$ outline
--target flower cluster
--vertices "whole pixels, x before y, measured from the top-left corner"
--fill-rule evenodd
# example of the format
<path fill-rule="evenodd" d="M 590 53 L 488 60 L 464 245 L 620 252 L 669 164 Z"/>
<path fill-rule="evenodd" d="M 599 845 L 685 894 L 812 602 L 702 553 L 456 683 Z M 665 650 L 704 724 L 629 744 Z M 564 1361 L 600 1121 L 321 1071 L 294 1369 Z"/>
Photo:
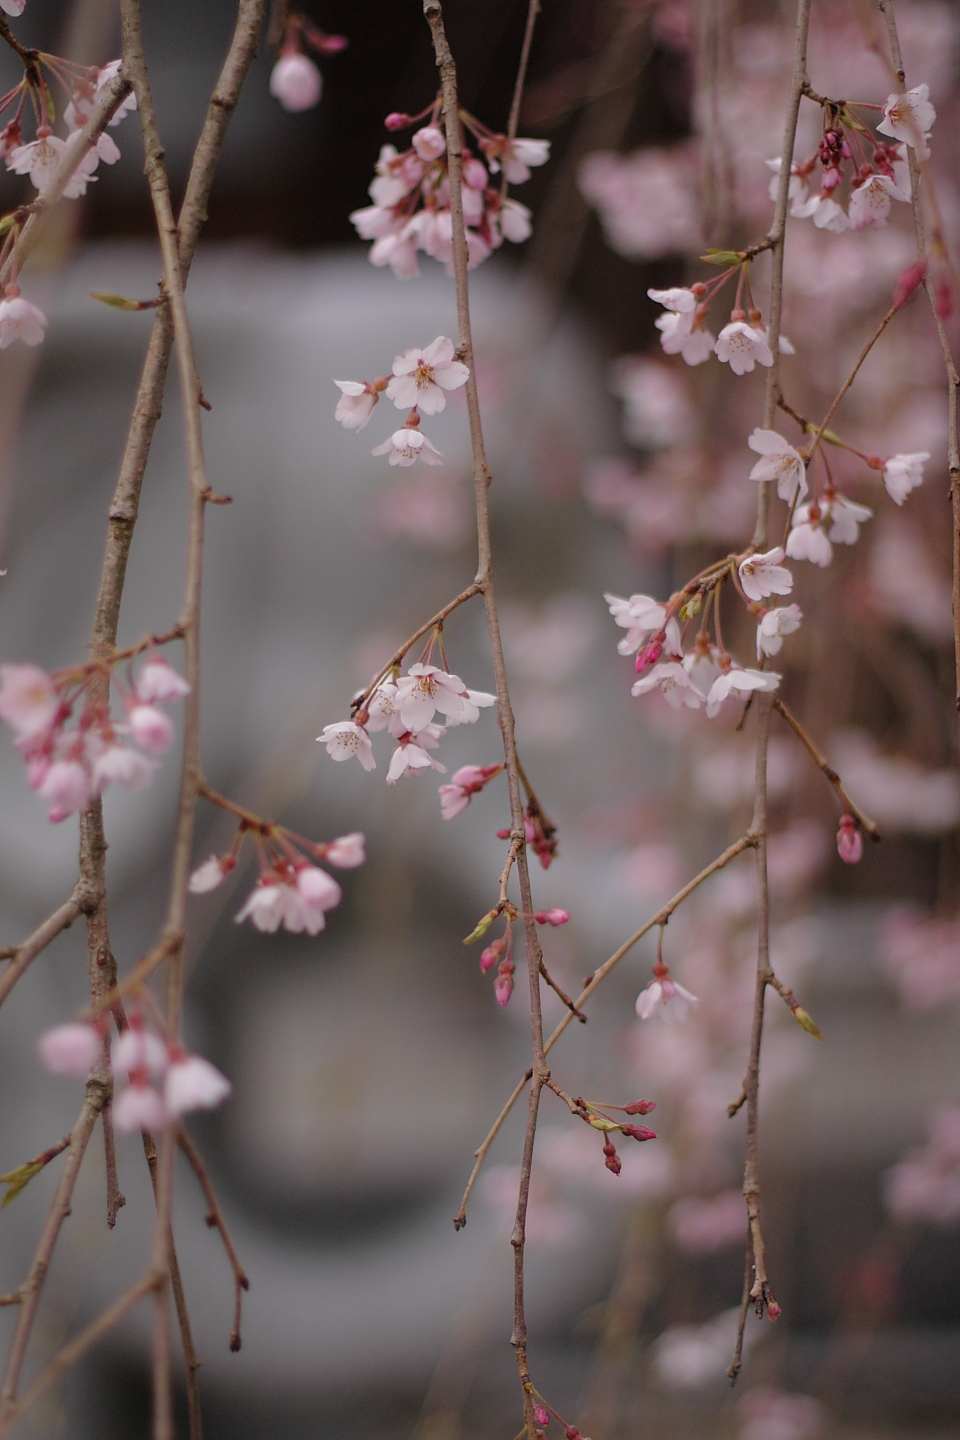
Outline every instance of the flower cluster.
<path fill-rule="evenodd" d="M 695 366 L 704 363 L 712 353 L 738 375 L 752 372 L 757 364 L 768 367 L 774 362 L 761 312 L 750 299 L 749 310 L 741 309 L 740 300 L 744 282 L 749 287 L 745 267 L 738 262 L 709 284 L 699 282 L 690 287 L 673 287 L 663 290 L 650 288 L 647 295 L 663 307 L 665 312 L 654 322 L 661 333 L 661 345 L 666 355 L 680 354 L 688 365 Z M 732 275 L 740 271 L 736 303 L 729 320 L 716 337 L 706 328 L 706 321 L 710 302 Z M 780 353 L 795 354 L 791 342 L 781 335 L 779 342 Z"/>
<path fill-rule="evenodd" d="M 33 141 L 24 143 L 20 124 L 29 83 L 26 79 L 8 96 L 8 104 L 19 96 L 20 102 L 15 116 L 0 134 L 0 155 L 4 158 L 7 169 L 18 175 L 27 175 L 39 192 L 49 184 L 63 159 L 73 138 L 89 120 L 104 90 L 118 75 L 121 63 L 119 59 L 99 68 L 78 67 L 52 56 L 44 56 L 45 62 L 70 95 L 63 114 L 68 132 L 65 140 L 54 135 L 47 117 L 53 113 L 53 103 L 49 91 L 44 91 L 45 105 L 38 111 L 42 116 Z M 113 137 L 104 132 L 80 162 L 63 191 L 65 198 L 77 198 L 85 194 L 88 185 L 97 179 L 95 173 L 100 163 L 113 164 L 120 158 L 120 151 Z M 136 97 L 131 93 L 121 103 L 109 122 L 109 127 L 114 127 L 136 107 Z"/>
<path fill-rule="evenodd" d="M 344 761 L 355 755 L 365 770 L 376 769 L 370 734 L 385 729 L 398 742 L 387 771 L 387 784 L 394 784 L 402 777 L 430 768 L 445 774 L 445 768 L 427 752 L 436 749 L 447 728 L 477 721 L 480 709 L 497 704 L 495 694 L 468 689 L 460 678 L 430 663 L 416 663 L 402 677 L 397 669 L 391 678 L 382 679 L 356 711 L 354 720 L 339 722 L 326 726 L 318 740 L 324 744 L 334 760 Z M 439 711 L 445 723 L 435 723 L 433 717 Z"/>
<path fill-rule="evenodd" d="M 652 984 L 639 993 L 635 1006 L 638 1017 L 643 1021 L 659 1014 L 667 1023 L 682 1023 L 692 1008 L 699 1003 L 698 997 L 670 978 L 668 967 L 659 961 L 652 967 L 655 978 Z"/>
<path fill-rule="evenodd" d="M 270 92 L 287 112 L 300 112 L 317 106 L 322 93 L 322 75 L 317 65 L 304 51 L 304 44 L 319 54 L 336 54 L 346 48 L 349 42 L 345 36 L 325 34 L 304 15 L 294 12 L 287 12 L 279 57 L 272 69 L 269 84 Z"/>
<path fill-rule="evenodd" d="M 219 1070 L 203 1057 L 184 1053 L 181 1048 L 147 1028 L 140 1014 L 131 1014 L 128 1028 L 113 1042 L 110 1057 L 114 1077 L 126 1083 L 117 1091 L 113 1104 L 113 1120 L 118 1131 L 156 1131 L 178 1122 L 183 1115 L 193 1110 L 215 1108 L 227 1098 L 232 1087 Z M 37 1046 L 43 1064 L 54 1073 L 84 1078 L 103 1055 L 107 1033 L 104 1023 L 81 1021 L 55 1027 L 41 1035 Z"/>
<path fill-rule="evenodd" d="M 877 126 L 878 132 L 897 142 L 894 146 L 872 138 L 868 129 L 851 110 L 876 107 L 829 105 L 828 118 L 816 153 L 807 160 L 792 164 L 789 186 L 790 215 L 797 218 L 812 218 L 816 227 L 834 232 L 886 227 L 892 200 L 909 203 L 912 191 L 907 146 L 913 146 L 919 158 L 928 158 L 929 131 L 937 116 L 929 97 L 929 87 L 924 83 L 903 94 L 890 95 L 882 108 L 884 117 Z M 848 161 L 851 169 L 849 198 L 846 212 L 837 199 L 844 180 L 844 168 Z M 770 196 L 775 199 L 779 182 L 780 159 L 766 161 L 774 176 L 770 183 Z M 822 169 L 819 192 L 810 195 L 808 182 L 818 162 Z M 874 147 L 868 159 L 866 145 Z"/>
<path fill-rule="evenodd" d="M 159 654 L 151 654 L 131 683 L 121 683 L 115 672 L 113 678 L 122 695 L 126 713 L 125 722 L 114 721 L 107 703 L 93 703 L 87 689 L 98 669 L 95 665 L 49 674 L 33 664 L 0 665 L 0 718 L 10 725 L 16 737 L 14 742 L 26 761 L 29 782 L 48 807 L 48 818 L 55 823 L 83 810 L 114 781 L 133 791 L 149 786 L 158 764 L 153 757 L 165 754 L 175 739 L 174 724 L 162 707 L 189 694 L 190 686 Z M 70 724 L 72 713 L 82 699 L 83 706 L 76 724 Z"/>
<path fill-rule="evenodd" d="M 333 381 L 342 392 L 334 416 L 346 429 L 359 431 L 367 425 L 382 392 L 400 409 L 409 409 L 402 428 L 397 430 L 384 442 L 373 449 L 373 455 L 388 455 L 390 464 L 408 468 L 418 460 L 430 466 L 440 465 L 440 453 L 420 430 L 420 410 L 431 416 L 440 413 L 446 406 L 446 392 L 458 389 L 467 383 L 469 368 L 456 358 L 453 342 L 447 337 L 439 336 L 425 348 L 411 348 L 395 358 L 391 375 L 368 381 Z"/>
<path fill-rule="evenodd" d="M 256 884 L 235 919 L 238 923 L 249 918 L 259 931 L 273 933 L 281 927 L 290 932 L 316 935 L 326 927 L 326 912 L 338 905 L 343 895 L 339 884 L 313 861 L 321 859 L 339 868 L 354 868 L 365 862 L 365 836 L 357 831 L 325 843 L 315 843 L 278 824 L 247 818 L 241 820 L 232 849 L 223 856 L 210 855 L 191 875 L 188 887 L 193 894 L 207 893 L 218 887 L 236 864 L 245 835 L 254 834 L 262 867 Z"/>
<path fill-rule="evenodd" d="M 417 117 L 391 113 L 384 122 L 389 130 L 398 132 L 424 119 L 428 122 L 414 132 L 410 148 L 400 153 L 391 143 L 382 147 L 369 193 L 373 204 L 355 211 L 349 216 L 361 238 L 374 241 L 369 257 L 374 266 L 390 265 L 397 278 L 407 279 L 419 274 L 418 250 L 452 266 L 452 226 L 446 138 L 439 122 L 441 102 L 439 98 Z M 506 184 L 520 184 L 529 179 L 531 168 L 545 164 L 549 156 L 548 140 L 511 139 L 491 131 L 461 110 L 461 121 L 475 138 L 479 155 L 464 144 L 462 152 L 462 198 L 470 266 L 478 265 L 506 240 L 523 243 L 532 232 L 529 208 L 505 196 Z M 503 182 L 498 188 L 490 177 L 502 173 Z"/>
<path fill-rule="evenodd" d="M 515 907 L 508 904 L 497 908 L 486 915 L 468 939 L 467 943 L 483 934 L 499 913 L 506 913 L 507 919 L 504 935 L 494 941 L 481 952 L 479 965 L 482 973 L 486 974 L 496 966 L 497 972 L 494 982 L 494 994 L 498 1004 L 505 1008 L 514 992 L 514 974 L 516 969 L 513 957 L 512 925 L 514 920 L 522 917 Z M 537 924 L 558 927 L 569 922 L 570 917 L 568 912 L 558 907 L 534 912 L 532 917 Z"/>

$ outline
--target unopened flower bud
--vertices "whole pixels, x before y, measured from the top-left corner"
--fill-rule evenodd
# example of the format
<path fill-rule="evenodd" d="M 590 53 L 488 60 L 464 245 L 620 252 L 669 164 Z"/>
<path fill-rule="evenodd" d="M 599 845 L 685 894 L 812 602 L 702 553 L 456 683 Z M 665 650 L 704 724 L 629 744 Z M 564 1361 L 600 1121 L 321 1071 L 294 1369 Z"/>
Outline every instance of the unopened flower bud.
<path fill-rule="evenodd" d="M 609 1138 L 604 1144 L 603 1151 L 605 1158 L 605 1167 L 617 1176 L 621 1173 L 621 1163 L 615 1148 Z"/>
<path fill-rule="evenodd" d="M 406 128 L 413 123 L 411 117 L 402 112 L 392 112 L 384 119 L 384 127 L 390 131 L 397 131 Z"/>
<path fill-rule="evenodd" d="M 782 1309 L 778 1302 L 774 1299 L 770 1298 L 767 1304 L 767 1313 L 770 1320 L 775 1321 L 781 1317 Z"/>
<path fill-rule="evenodd" d="M 546 1426 L 549 1422 L 549 1411 L 542 1405 L 535 1405 L 534 1412 L 537 1423 L 541 1426 Z"/>
<path fill-rule="evenodd" d="M 845 814 L 841 819 L 837 837 L 837 847 L 840 858 L 846 863 L 850 864 L 857 863 L 861 860 L 863 851 L 862 837 L 854 819 L 851 815 Z"/>
<path fill-rule="evenodd" d="M 506 949 L 506 939 L 500 938 L 484 949 L 480 957 L 480 970 L 485 973 L 491 969 L 502 957 Z"/>
<path fill-rule="evenodd" d="M 623 1133 L 640 1142 L 658 1138 L 655 1132 L 645 1126 L 626 1125 L 622 1127 Z"/>
<path fill-rule="evenodd" d="M 644 1115 L 653 1111 L 656 1107 L 656 1102 L 641 1099 L 624 1107 L 624 1113 L 632 1115 Z"/>
<path fill-rule="evenodd" d="M 916 261 L 904 270 L 898 278 L 892 296 L 892 307 L 898 308 L 906 302 L 925 278 L 926 270 L 926 261 Z"/>
<path fill-rule="evenodd" d="M 535 912 L 534 919 L 540 925 L 546 924 L 555 927 L 568 923 L 570 918 L 569 913 L 557 906 L 552 908 Z"/>
<path fill-rule="evenodd" d="M 505 959 L 501 964 L 497 979 L 494 983 L 494 993 L 497 1001 L 503 1008 L 507 1005 L 514 989 L 513 975 L 515 967 L 511 961 Z"/>
<path fill-rule="evenodd" d="M 662 652 L 665 636 L 661 633 L 640 650 L 636 657 L 635 664 L 636 673 L 641 674 L 658 660 Z"/>

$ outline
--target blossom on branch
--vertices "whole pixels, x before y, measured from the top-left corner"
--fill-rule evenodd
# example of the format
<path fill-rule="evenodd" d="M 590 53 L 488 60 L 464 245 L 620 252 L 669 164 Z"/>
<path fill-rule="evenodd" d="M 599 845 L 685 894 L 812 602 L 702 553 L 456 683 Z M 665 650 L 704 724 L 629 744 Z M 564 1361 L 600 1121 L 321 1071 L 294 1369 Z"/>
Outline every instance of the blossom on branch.
<path fill-rule="evenodd" d="M 274 66 L 269 79 L 269 93 L 280 101 L 281 106 L 289 112 L 299 112 L 315 107 L 319 101 L 322 91 L 322 77 L 318 67 L 310 58 L 298 50 L 292 50 L 281 55 Z"/>
<path fill-rule="evenodd" d="M 768 343 L 759 329 L 747 323 L 743 312 L 734 311 L 730 322 L 721 330 L 716 342 L 716 353 L 719 360 L 730 365 L 731 370 L 738 375 L 752 372 L 756 363 L 769 367 L 773 365 L 773 356 Z"/>
<path fill-rule="evenodd" d="M 892 199 L 907 202 L 910 197 L 902 192 L 889 176 L 882 174 L 873 174 L 852 190 L 849 203 L 849 226 L 853 231 L 867 227 L 882 228 L 886 226 Z"/>
<path fill-rule="evenodd" d="M 345 761 L 355 755 L 364 769 L 368 771 L 375 769 L 376 765 L 369 736 L 364 728 L 350 721 L 343 721 L 326 726 L 318 740 L 325 744 L 329 755 L 336 761 Z"/>
<path fill-rule="evenodd" d="M 773 594 L 784 595 L 791 591 L 793 584 L 792 573 L 779 563 L 784 559 L 784 550 L 778 546 L 764 553 L 751 555 L 739 564 L 738 571 L 742 588 L 749 599 L 758 601 Z"/>
<path fill-rule="evenodd" d="M 757 631 L 757 655 L 758 661 L 763 654 L 773 655 L 779 652 L 782 646 L 784 636 L 794 632 L 798 629 L 802 619 L 802 611 L 797 604 L 767 610 L 762 614 Z"/>
<path fill-rule="evenodd" d="M 379 398 L 376 388 L 365 382 L 346 381 L 334 380 L 342 393 L 335 410 L 335 418 L 345 429 L 358 431 L 364 428 L 371 417 Z"/>
<path fill-rule="evenodd" d="M 449 337 L 439 336 L 424 349 L 413 348 L 404 352 L 394 360 L 392 377 L 386 387 L 386 394 L 399 409 L 408 409 L 415 406 L 425 414 L 433 415 L 442 411 L 446 404 L 445 391 L 455 390 L 464 385 L 469 376 L 469 368 L 454 358 L 454 343 Z"/>
<path fill-rule="evenodd" d="M 641 992 L 636 1001 L 636 1013 L 642 1021 L 659 1014 L 666 1023 L 681 1023 L 686 1020 L 689 1013 L 699 1002 L 699 998 L 674 981 L 667 976 L 656 980 L 648 987 Z"/>
<path fill-rule="evenodd" d="M 800 455 L 779 433 L 757 427 L 747 441 L 748 446 L 762 457 L 751 469 L 750 478 L 757 481 L 776 481 L 778 495 L 789 504 L 793 502 L 799 488 L 801 496 L 807 494 L 807 486 L 804 462 Z"/>
<path fill-rule="evenodd" d="M 5 291 L 5 297 L 0 303 L 0 349 L 8 348 L 16 339 L 29 346 L 35 346 L 43 341 L 47 318 L 38 308 L 21 296 L 17 284 L 9 284 Z"/>
<path fill-rule="evenodd" d="M 929 138 L 929 132 L 936 119 L 936 111 L 929 99 L 929 86 L 925 83 L 903 93 L 890 95 L 883 107 L 883 119 L 877 126 L 878 131 L 915 148 L 920 158 L 927 158 L 930 152 L 926 142 Z"/>
<path fill-rule="evenodd" d="M 914 452 L 916 453 L 894 455 L 886 460 L 883 465 L 883 476 L 885 487 L 896 504 L 901 506 L 911 490 L 920 486 L 923 480 L 923 464 L 931 458 L 929 452 Z"/>
<path fill-rule="evenodd" d="M 391 435 L 388 440 L 371 450 L 373 455 L 389 455 L 389 464 L 404 467 L 412 466 L 418 459 L 431 466 L 441 465 L 440 453 L 419 429 L 409 428 L 402 428 Z"/>
<path fill-rule="evenodd" d="M 698 688 L 682 664 L 674 661 L 658 664 L 634 684 L 631 689 L 632 696 L 640 696 L 657 688 L 673 709 L 679 709 L 683 706 L 694 709 L 699 708 L 705 701 L 706 697 Z"/>
<path fill-rule="evenodd" d="M 754 691 L 771 692 L 778 688 L 781 676 L 777 673 L 744 668 L 731 664 L 728 669 L 724 670 L 713 683 L 707 696 L 707 705 L 706 712 L 709 719 L 715 717 L 724 701 L 732 695 L 741 699 L 748 693 Z"/>

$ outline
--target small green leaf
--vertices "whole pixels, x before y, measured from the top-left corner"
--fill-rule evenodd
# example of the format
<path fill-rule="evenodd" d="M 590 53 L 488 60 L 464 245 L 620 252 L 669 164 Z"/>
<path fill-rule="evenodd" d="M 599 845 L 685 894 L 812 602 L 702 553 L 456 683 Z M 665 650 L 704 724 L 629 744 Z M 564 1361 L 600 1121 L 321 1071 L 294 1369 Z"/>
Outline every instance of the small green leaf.
<path fill-rule="evenodd" d="M 463 941 L 463 945 L 469 945 L 473 943 L 484 936 L 499 913 L 498 909 L 493 909 L 483 916 L 475 928 Z"/>
<path fill-rule="evenodd" d="M 157 308 L 159 300 L 136 300 L 107 292 L 89 292 L 92 298 L 112 308 L 127 311 L 139 311 Z"/>
<path fill-rule="evenodd" d="M 616 1132 L 623 1130 L 621 1125 L 613 1121 L 603 1117 L 593 1115 L 588 1117 L 588 1123 L 593 1127 L 604 1133 Z"/>
<path fill-rule="evenodd" d="M 27 1185 L 44 1167 L 43 1163 L 29 1162 L 0 1177 L 0 1182 L 8 1185 L 9 1187 L 1 1203 L 0 1208 L 4 1208 L 16 1198 Z"/>
<path fill-rule="evenodd" d="M 702 607 L 702 595 L 699 591 L 688 599 L 681 608 L 679 612 L 680 618 L 684 621 L 688 621 L 696 617 L 699 613 Z"/>
<path fill-rule="evenodd" d="M 719 266 L 727 266 L 741 264 L 744 258 L 742 253 L 730 250 L 714 249 L 709 249 L 706 253 L 700 256 L 701 261 Z"/>

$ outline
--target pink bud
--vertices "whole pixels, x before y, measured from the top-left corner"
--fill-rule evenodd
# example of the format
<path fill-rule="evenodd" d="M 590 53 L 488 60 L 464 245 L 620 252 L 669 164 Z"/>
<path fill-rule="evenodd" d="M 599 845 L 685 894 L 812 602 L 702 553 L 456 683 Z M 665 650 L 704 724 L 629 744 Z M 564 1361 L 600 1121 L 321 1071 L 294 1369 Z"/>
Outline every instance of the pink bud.
<path fill-rule="evenodd" d="M 171 746 L 175 737 L 175 731 L 173 723 L 167 714 L 153 705 L 140 704 L 136 706 L 129 712 L 128 719 L 131 733 L 136 743 L 150 754 L 164 754 Z"/>
<path fill-rule="evenodd" d="M 839 856 L 845 863 L 854 864 L 861 860 L 863 851 L 862 838 L 855 821 L 851 815 L 844 815 L 841 819 L 837 837 L 837 847 Z"/>
<path fill-rule="evenodd" d="M 319 53 L 334 54 L 342 52 L 349 44 L 348 38 L 341 35 L 323 35 L 318 32 L 312 37 L 311 42 Z"/>
<path fill-rule="evenodd" d="M 270 93 L 279 100 L 283 108 L 289 112 L 298 112 L 315 107 L 321 97 L 322 79 L 319 69 L 308 56 L 296 51 L 281 56 L 272 70 L 269 83 Z"/>
<path fill-rule="evenodd" d="M 898 308 L 906 302 L 925 278 L 926 270 L 926 262 L 918 260 L 905 269 L 898 278 L 892 295 L 892 306 Z"/>
<path fill-rule="evenodd" d="M 137 1130 L 155 1131 L 163 1128 L 167 1122 L 167 1113 L 162 1097 L 154 1087 L 142 1080 L 136 1080 L 125 1086 L 115 1099 L 113 1107 L 113 1122 L 118 1131 L 128 1133 Z"/>
<path fill-rule="evenodd" d="M 183 697 L 190 692 L 191 686 L 166 660 L 159 656 L 153 656 L 146 663 L 140 672 L 134 688 L 139 701 L 146 704 L 155 703 L 166 703 Z"/>
<path fill-rule="evenodd" d="M 642 1099 L 624 1107 L 624 1113 L 635 1115 L 635 1114 L 644 1115 L 653 1111 L 656 1107 L 656 1102 Z"/>
<path fill-rule="evenodd" d="M 431 125 L 420 128 L 412 137 L 412 145 L 421 159 L 428 162 L 437 159 L 446 152 L 446 141 L 443 131 L 436 126 Z"/>
<path fill-rule="evenodd" d="M 45 1067 L 53 1073 L 74 1076 L 82 1078 L 87 1075 L 101 1053 L 103 1037 L 93 1024 L 86 1022 L 75 1022 L 54 1027 L 40 1036 L 37 1044 L 38 1054 Z"/>
<path fill-rule="evenodd" d="M 657 1138 L 656 1132 L 654 1132 L 646 1126 L 636 1126 L 628 1124 L 622 1127 L 623 1133 L 640 1142 Z"/>
<path fill-rule="evenodd" d="M 207 1109 L 216 1107 L 228 1096 L 232 1088 L 230 1082 L 211 1064 L 200 1056 L 182 1056 L 172 1062 L 167 1070 L 164 1090 L 167 1112 L 175 1117 L 196 1109 Z"/>
<path fill-rule="evenodd" d="M 479 191 L 485 189 L 489 179 L 488 173 L 482 162 L 474 156 L 464 160 L 462 171 L 463 182 L 470 188 Z"/>
<path fill-rule="evenodd" d="M 620 1175 L 622 1166 L 613 1143 L 608 1137 L 603 1146 L 603 1152 L 605 1156 L 605 1167 L 616 1175 Z"/>
<path fill-rule="evenodd" d="M 663 647 L 664 635 L 657 636 L 649 643 L 639 651 L 635 661 L 635 670 L 638 674 L 643 672 L 655 663 L 660 657 Z"/>
<path fill-rule="evenodd" d="M 480 958 L 480 969 L 484 973 L 490 970 L 500 959 L 506 950 L 506 941 L 502 938 L 495 941 L 482 951 Z"/>
<path fill-rule="evenodd" d="M 222 857 L 212 856 L 204 862 L 191 874 L 188 884 L 189 891 L 195 894 L 206 893 L 218 887 L 227 873 L 236 866 L 236 859 L 229 855 Z"/>
<path fill-rule="evenodd" d="M 505 959 L 501 964 L 497 979 L 494 984 L 494 992 L 498 1003 L 502 1006 L 506 1006 L 514 990 L 513 974 L 516 969 L 512 961 Z"/>
<path fill-rule="evenodd" d="M 365 862 L 365 835 L 360 832 L 354 832 L 336 838 L 325 847 L 323 857 L 330 863 L 340 868 L 355 868 Z"/>
<path fill-rule="evenodd" d="M 412 118 L 408 115 L 402 112 L 392 112 L 384 119 L 384 127 L 390 131 L 397 131 L 407 127 L 412 123 Z"/>
<path fill-rule="evenodd" d="M 770 1320 L 775 1321 L 781 1317 L 782 1309 L 778 1302 L 771 1298 L 767 1304 L 767 1313 Z"/>
<path fill-rule="evenodd" d="M 550 1417 L 548 1410 L 542 1405 L 535 1405 L 534 1410 L 535 1417 L 538 1425 L 543 1426 L 548 1425 Z"/>
<path fill-rule="evenodd" d="M 536 912 L 534 918 L 538 924 L 546 924 L 555 927 L 568 923 L 570 918 L 569 913 L 559 907 L 554 907 Z"/>

